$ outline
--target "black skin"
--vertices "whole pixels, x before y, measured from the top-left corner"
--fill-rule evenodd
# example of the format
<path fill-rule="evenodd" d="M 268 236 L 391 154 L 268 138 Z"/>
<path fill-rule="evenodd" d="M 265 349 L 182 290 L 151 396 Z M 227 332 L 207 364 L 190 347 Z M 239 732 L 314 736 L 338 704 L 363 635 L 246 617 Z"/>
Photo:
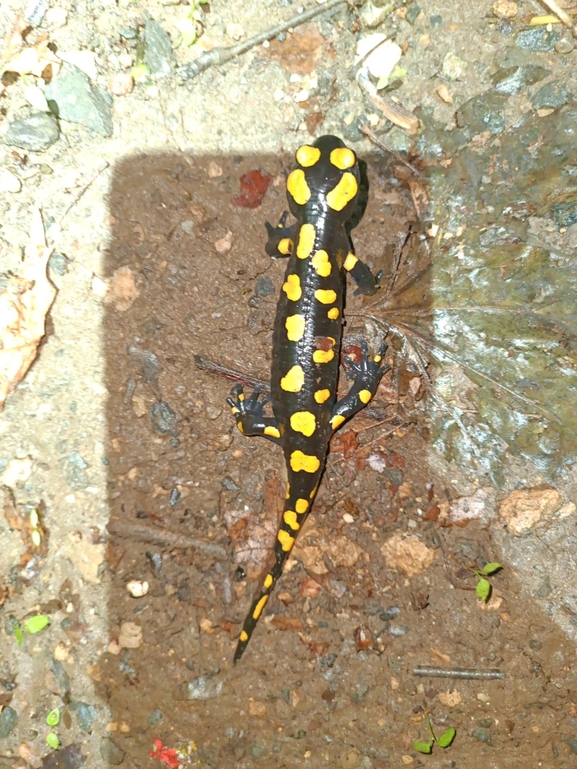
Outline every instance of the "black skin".
<path fill-rule="evenodd" d="M 362 354 L 360 363 L 349 361 L 349 373 L 354 380 L 349 393 L 338 402 L 336 397 L 342 332 L 342 320 L 347 270 L 358 286 L 357 293 L 372 294 L 378 292 L 380 273 L 375 277 L 367 265 L 355 258 L 347 260 L 347 255 L 352 253 L 349 233 L 351 220 L 357 209 L 359 166 L 355 154 L 348 150 L 351 166 L 340 168 L 331 161 L 333 150 L 346 150 L 346 145 L 335 136 L 323 136 L 311 144 L 316 162 L 303 166 L 298 162 L 302 147 L 297 153 L 297 168 L 303 172 L 311 197 L 301 205 L 292 196 L 291 175 L 287 183 L 287 198 L 296 223 L 288 227 L 286 211 L 275 228 L 267 223 L 268 239 L 266 250 L 270 256 L 288 258 L 285 281 L 278 304 L 274 328 L 271 379 L 271 397 L 261 400 L 258 388 L 246 400 L 240 384 L 235 385 L 228 400 L 239 428 L 246 435 L 260 435 L 280 445 L 283 451 L 287 468 L 288 482 L 284 514 L 279 526 L 274 552 L 274 560 L 245 620 L 234 658 L 235 664 L 242 656 L 268 597 L 281 573 L 297 535 L 310 511 L 324 468 L 330 439 L 335 429 L 362 409 L 374 395 L 384 373 L 389 369 L 382 360 L 388 346 L 383 344 L 374 359 L 370 359 L 366 342 L 361 343 Z M 351 174 L 357 182 L 348 180 L 355 192 L 341 210 L 331 209 L 326 196 L 336 187 L 344 174 Z M 302 225 L 314 225 L 314 243 L 309 255 L 299 257 L 296 252 Z M 298 340 L 291 339 L 288 331 L 287 318 L 301 317 L 304 329 Z M 326 252 L 331 273 L 321 272 L 314 266 L 313 256 L 320 251 Z M 263 408 L 270 399 L 274 417 L 265 416 Z M 300 292 L 290 291 L 290 285 L 298 275 Z M 320 289 L 323 296 L 330 294 L 331 301 L 322 302 L 315 293 Z M 314 355 L 327 355 L 325 360 L 315 362 Z M 329 310 L 338 311 L 338 317 L 328 317 Z M 300 377 L 289 377 L 300 366 Z M 295 414 L 305 422 L 290 421 Z M 286 249 L 289 239 L 293 248 Z"/>

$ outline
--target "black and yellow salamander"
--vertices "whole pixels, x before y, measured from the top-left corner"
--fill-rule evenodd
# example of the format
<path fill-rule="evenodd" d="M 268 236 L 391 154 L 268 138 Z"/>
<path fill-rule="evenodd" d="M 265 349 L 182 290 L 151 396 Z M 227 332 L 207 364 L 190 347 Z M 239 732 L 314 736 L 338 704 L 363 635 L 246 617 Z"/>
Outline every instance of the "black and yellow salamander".
<path fill-rule="evenodd" d="M 284 510 L 277 534 L 274 565 L 267 574 L 245 620 L 234 658 L 235 663 L 240 659 L 314 501 L 324 467 L 330 439 L 335 430 L 370 402 L 387 367 L 382 364 L 386 345 L 370 360 L 366 343 L 362 343 L 362 357 L 359 363 L 348 362 L 354 381 L 347 395 L 337 402 L 337 391 L 346 273 L 350 274 L 363 294 L 374 294 L 378 289 L 378 279 L 353 252 L 346 226 L 356 208 L 360 177 L 358 161 L 354 152 L 335 136 L 322 136 L 311 145 L 303 145 L 296 152 L 296 166 L 287 179 L 287 194 L 290 210 L 297 221 L 292 227 L 286 227 L 286 212 L 275 229 L 267 223 L 269 238 L 265 249 L 272 256 L 289 258 L 274 325 L 271 382 L 272 417 L 265 416 L 263 408 L 269 398 L 261 399 L 258 389 L 246 399 L 240 383 L 234 387 L 228 400 L 238 428 L 244 435 L 261 435 L 282 446 L 287 468 L 288 480 Z"/>

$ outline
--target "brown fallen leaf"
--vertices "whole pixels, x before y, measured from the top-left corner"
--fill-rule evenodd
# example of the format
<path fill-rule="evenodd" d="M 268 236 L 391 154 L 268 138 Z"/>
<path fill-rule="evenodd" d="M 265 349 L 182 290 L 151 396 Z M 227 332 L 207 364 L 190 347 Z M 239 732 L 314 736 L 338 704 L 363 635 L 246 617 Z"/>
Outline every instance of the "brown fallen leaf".
<path fill-rule="evenodd" d="M 268 49 L 264 49 L 269 58 L 278 62 L 282 68 L 289 72 L 304 75 L 312 73 L 322 56 L 326 59 L 336 57 L 331 44 L 320 34 L 317 26 L 313 24 L 305 24 L 298 28 L 282 42 L 277 39 L 272 40 Z"/>
<path fill-rule="evenodd" d="M 21 74 L 32 74 L 40 78 L 47 67 L 51 67 L 51 78 L 57 74 L 62 62 L 48 47 L 49 43 L 48 39 L 43 39 L 32 47 L 25 47 L 16 54 L 2 66 L 3 71 Z"/>
<path fill-rule="evenodd" d="M 30 241 L 25 251 L 21 275 L 10 276 L 6 288 L 0 295 L 0 412 L 8 395 L 13 392 L 24 377 L 37 354 L 38 347 L 45 334 L 45 318 L 56 296 L 56 289 L 48 279 L 46 269 L 52 248 L 47 247 L 40 209 L 33 209 Z"/>

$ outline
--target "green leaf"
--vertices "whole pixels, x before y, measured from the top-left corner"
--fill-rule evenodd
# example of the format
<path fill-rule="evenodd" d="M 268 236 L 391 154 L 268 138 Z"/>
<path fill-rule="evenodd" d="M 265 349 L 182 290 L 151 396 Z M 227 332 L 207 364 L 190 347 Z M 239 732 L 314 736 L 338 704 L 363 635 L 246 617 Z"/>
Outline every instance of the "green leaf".
<path fill-rule="evenodd" d="M 59 748 L 60 743 L 59 739 L 56 733 L 50 731 L 46 737 L 46 742 L 50 748 L 55 750 Z"/>
<path fill-rule="evenodd" d="M 477 596 L 482 600 L 486 602 L 489 600 L 491 593 L 492 588 L 490 582 L 482 577 L 477 584 L 476 589 Z"/>
<path fill-rule="evenodd" d="M 50 619 L 48 615 L 37 615 L 32 617 L 27 620 L 24 626 L 24 630 L 32 634 L 36 634 L 42 630 L 50 624 Z"/>
<path fill-rule="evenodd" d="M 197 38 L 197 29 L 195 21 L 191 18 L 183 20 L 177 25 L 182 36 L 182 44 L 188 47 L 193 45 Z"/>
<path fill-rule="evenodd" d="M 59 723 L 60 719 L 60 713 L 59 708 L 55 708 L 51 710 L 46 719 L 47 724 L 50 726 L 55 726 Z"/>
<path fill-rule="evenodd" d="M 440 747 L 445 748 L 449 747 L 455 738 L 456 734 L 456 730 L 454 728 L 450 728 L 441 734 L 437 741 Z"/>
<path fill-rule="evenodd" d="M 21 627 L 18 626 L 14 628 L 14 635 L 17 643 L 20 647 L 23 643 L 23 632 Z"/>
<path fill-rule="evenodd" d="M 433 742 L 432 740 L 426 743 L 424 742 L 417 742 L 419 741 L 413 742 L 412 748 L 417 751 L 424 754 L 429 754 L 432 752 Z"/>
<path fill-rule="evenodd" d="M 490 575 L 495 573 L 503 568 L 501 564 L 494 562 L 490 562 L 492 563 L 488 563 L 483 567 L 482 572 L 485 575 Z"/>
<path fill-rule="evenodd" d="M 140 63 L 132 67 L 130 72 L 135 82 L 141 82 L 145 81 L 149 78 L 150 74 L 150 70 L 148 66 L 144 63 Z"/>

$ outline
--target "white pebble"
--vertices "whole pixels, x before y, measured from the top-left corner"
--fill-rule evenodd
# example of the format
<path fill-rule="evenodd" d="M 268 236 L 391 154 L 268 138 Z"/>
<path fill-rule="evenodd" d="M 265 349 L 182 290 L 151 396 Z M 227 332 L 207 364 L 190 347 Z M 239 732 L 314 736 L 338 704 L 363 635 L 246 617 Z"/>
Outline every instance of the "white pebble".
<path fill-rule="evenodd" d="M 133 580 L 127 583 L 126 588 L 130 595 L 135 598 L 139 598 L 144 596 L 148 593 L 149 589 L 149 583 L 146 581 Z"/>

